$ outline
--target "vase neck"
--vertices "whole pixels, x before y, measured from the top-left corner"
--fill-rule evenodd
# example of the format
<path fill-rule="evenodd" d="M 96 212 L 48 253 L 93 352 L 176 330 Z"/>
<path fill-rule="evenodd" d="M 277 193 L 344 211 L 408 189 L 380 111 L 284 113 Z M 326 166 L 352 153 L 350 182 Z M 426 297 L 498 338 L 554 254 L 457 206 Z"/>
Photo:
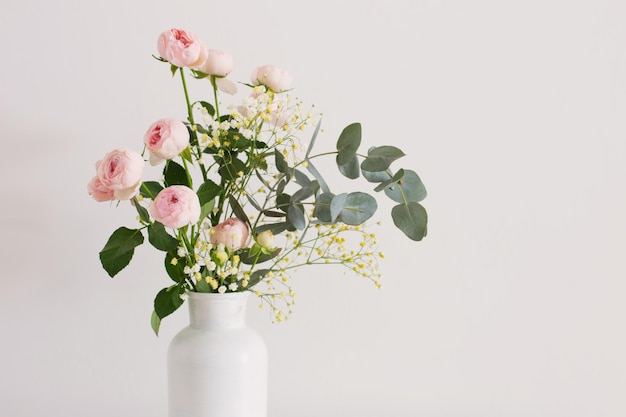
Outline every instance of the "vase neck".
<path fill-rule="evenodd" d="M 195 328 L 236 328 L 245 326 L 245 318 L 248 296 L 248 292 L 222 294 L 189 292 L 189 297 L 190 327 Z"/>

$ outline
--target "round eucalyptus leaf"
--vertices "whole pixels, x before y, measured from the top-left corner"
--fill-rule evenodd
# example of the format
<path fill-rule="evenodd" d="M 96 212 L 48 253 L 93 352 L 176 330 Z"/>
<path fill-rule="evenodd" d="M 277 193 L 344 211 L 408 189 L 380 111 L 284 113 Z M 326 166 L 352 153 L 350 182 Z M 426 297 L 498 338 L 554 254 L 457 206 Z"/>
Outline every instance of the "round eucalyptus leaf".
<path fill-rule="evenodd" d="M 335 198 L 331 204 L 331 213 L 335 214 L 337 212 L 339 213 L 335 219 L 349 225 L 359 225 L 370 219 L 377 209 L 377 203 L 375 199 L 368 194 L 361 192 L 352 192 L 339 199 Z"/>
<path fill-rule="evenodd" d="M 394 201 L 399 203 L 410 202 L 419 202 L 426 198 L 427 193 L 424 185 L 418 175 L 413 170 L 405 170 L 404 175 L 399 181 L 390 185 L 384 189 L 385 194 Z"/>
<path fill-rule="evenodd" d="M 401 204 L 394 206 L 391 213 L 394 224 L 408 237 L 412 240 L 419 241 L 426 235 L 427 223 L 427 213 L 423 206 L 416 202 L 410 202 L 407 204 Z"/>

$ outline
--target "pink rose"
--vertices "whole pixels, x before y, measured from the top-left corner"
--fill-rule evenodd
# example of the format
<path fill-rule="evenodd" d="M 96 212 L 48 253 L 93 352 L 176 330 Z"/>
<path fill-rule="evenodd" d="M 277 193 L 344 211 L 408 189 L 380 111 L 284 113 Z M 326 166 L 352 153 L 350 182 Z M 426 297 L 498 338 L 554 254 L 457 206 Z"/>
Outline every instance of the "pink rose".
<path fill-rule="evenodd" d="M 151 165 L 155 165 L 166 159 L 171 159 L 179 155 L 189 144 L 190 137 L 187 128 L 181 121 L 174 119 L 160 119 L 150 126 L 144 136 L 144 142 L 150 154 L 150 161 Z"/>
<path fill-rule="evenodd" d="M 242 220 L 232 217 L 212 228 L 210 239 L 211 244 L 216 245 L 222 244 L 231 251 L 237 250 L 247 246 L 250 240 L 250 232 L 248 227 Z"/>
<path fill-rule="evenodd" d="M 234 65 L 232 56 L 226 52 L 208 49 L 206 59 L 203 64 L 199 69 L 203 73 L 220 77 L 226 77 L 232 70 Z"/>
<path fill-rule="evenodd" d="M 197 223 L 200 216 L 201 208 L 197 194 L 191 189 L 185 186 L 179 185 L 173 185 L 160 191 L 149 208 L 149 212 L 153 218 L 167 227 L 174 229 L 180 228 L 186 225 Z"/>
<path fill-rule="evenodd" d="M 115 199 L 114 192 L 112 189 L 105 187 L 97 176 L 89 182 L 87 187 L 89 195 L 93 197 L 98 202 L 110 201 Z"/>
<path fill-rule="evenodd" d="M 171 29 L 162 33 L 159 37 L 157 43 L 157 48 L 160 56 L 168 61 L 173 65 L 180 67 L 184 67 L 197 68 L 203 64 L 207 56 L 207 51 L 205 47 L 194 34 L 178 29 Z"/>
<path fill-rule="evenodd" d="M 292 76 L 288 72 L 273 65 L 265 65 L 257 68 L 252 72 L 251 79 L 253 85 L 257 85 L 262 84 L 269 88 L 275 92 L 282 92 L 289 88 L 293 80 Z"/>
<path fill-rule="evenodd" d="M 140 154 L 135 151 L 127 149 L 117 149 L 106 154 L 104 158 L 96 163 L 97 176 L 100 182 L 97 187 L 101 190 L 105 188 L 113 190 L 114 194 L 114 199 L 121 200 L 128 200 L 137 195 L 140 187 L 143 170 L 145 163 Z"/>

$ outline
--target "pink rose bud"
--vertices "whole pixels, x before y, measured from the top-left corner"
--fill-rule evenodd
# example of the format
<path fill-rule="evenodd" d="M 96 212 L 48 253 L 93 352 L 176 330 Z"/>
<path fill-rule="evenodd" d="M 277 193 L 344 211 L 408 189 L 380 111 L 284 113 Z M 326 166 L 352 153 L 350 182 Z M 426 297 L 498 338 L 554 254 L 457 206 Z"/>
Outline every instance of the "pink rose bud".
<path fill-rule="evenodd" d="M 256 239 L 257 243 L 264 248 L 269 249 L 273 249 L 274 247 L 274 236 L 271 230 L 267 230 L 258 234 L 258 235 Z"/>
<path fill-rule="evenodd" d="M 292 76 L 288 72 L 273 65 L 265 65 L 257 68 L 252 72 L 251 79 L 253 85 L 257 85 L 262 84 L 275 92 L 282 92 L 289 88 L 293 80 Z"/>
<path fill-rule="evenodd" d="M 220 77 L 226 77 L 232 70 L 234 65 L 232 56 L 226 52 L 211 49 L 207 49 L 207 57 L 204 63 L 199 69 L 203 73 Z"/>
<path fill-rule="evenodd" d="M 190 137 L 187 128 L 181 121 L 174 119 L 160 119 L 150 126 L 144 136 L 144 142 L 148 151 L 150 152 L 150 161 L 151 165 L 156 165 L 165 159 L 169 160 L 179 155 L 189 144 Z"/>
<path fill-rule="evenodd" d="M 180 185 L 173 185 L 160 191 L 149 208 L 149 212 L 153 218 L 161 223 L 165 226 L 173 229 L 177 229 L 187 225 L 197 223 L 200 216 L 201 209 L 198 197 L 194 191 L 188 187 Z"/>
<path fill-rule="evenodd" d="M 107 188 L 113 190 L 115 200 L 128 200 L 137 195 L 140 187 L 143 170 L 145 163 L 140 154 L 135 151 L 127 149 L 117 149 L 106 154 L 104 158 L 96 163 L 97 176 L 100 182 L 99 189 Z"/>
<path fill-rule="evenodd" d="M 168 61 L 173 65 L 180 67 L 198 68 L 203 64 L 207 56 L 207 51 L 205 47 L 194 34 L 178 29 L 171 29 L 162 33 L 159 37 L 157 43 L 157 48 L 160 56 Z"/>
<path fill-rule="evenodd" d="M 228 248 L 231 252 L 247 246 L 250 240 L 250 232 L 248 227 L 242 220 L 232 217 L 212 228 L 210 239 L 211 244 L 215 246 L 221 244 Z"/>
<path fill-rule="evenodd" d="M 89 195 L 93 197 L 98 202 L 110 201 L 115 199 L 114 190 L 108 188 L 104 186 L 97 176 L 89 182 L 87 187 Z"/>

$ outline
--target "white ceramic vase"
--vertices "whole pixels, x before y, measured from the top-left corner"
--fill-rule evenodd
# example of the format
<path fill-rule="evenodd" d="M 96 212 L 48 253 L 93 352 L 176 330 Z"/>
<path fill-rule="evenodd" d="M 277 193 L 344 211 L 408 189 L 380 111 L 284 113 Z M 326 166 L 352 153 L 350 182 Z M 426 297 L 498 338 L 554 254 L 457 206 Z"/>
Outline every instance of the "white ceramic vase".
<path fill-rule="evenodd" d="M 267 417 L 267 350 L 264 342 L 258 333 L 246 325 L 245 318 L 248 292 L 219 294 L 213 294 L 190 292 L 188 298 L 190 317 L 190 325 L 179 332 L 170 343 L 167 357 L 169 417 Z"/>

